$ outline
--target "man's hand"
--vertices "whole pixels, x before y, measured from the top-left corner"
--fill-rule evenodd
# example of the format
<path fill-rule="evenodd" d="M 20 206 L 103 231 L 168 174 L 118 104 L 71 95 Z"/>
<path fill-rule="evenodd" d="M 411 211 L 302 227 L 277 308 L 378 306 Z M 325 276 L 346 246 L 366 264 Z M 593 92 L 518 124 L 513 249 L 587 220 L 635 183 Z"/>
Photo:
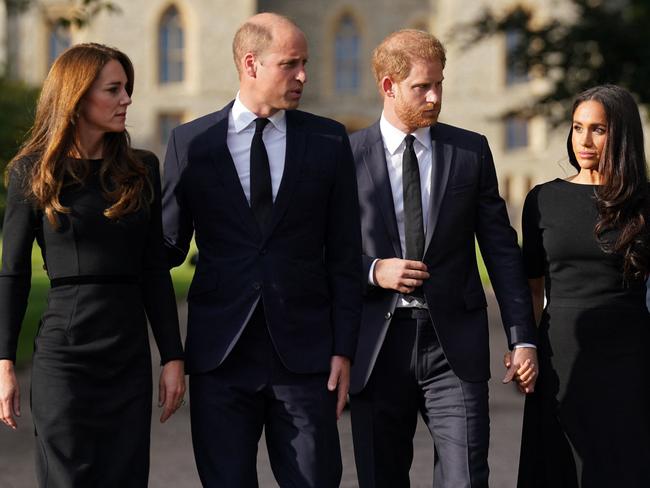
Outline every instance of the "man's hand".
<path fill-rule="evenodd" d="M 504 355 L 504 365 L 508 369 L 502 383 L 507 383 L 515 379 L 518 387 L 521 392 L 526 394 L 534 391 L 535 384 L 538 374 L 538 366 L 536 349 L 531 347 L 519 347 Z"/>
<path fill-rule="evenodd" d="M 350 359 L 346 357 L 334 355 L 331 359 L 331 368 L 327 386 L 329 391 L 336 391 L 338 386 L 337 397 L 337 405 L 336 409 L 337 421 L 340 417 L 346 404 L 350 381 Z"/>
<path fill-rule="evenodd" d="M 412 293 L 415 288 L 421 286 L 424 280 L 429 278 L 427 267 L 423 262 L 396 258 L 381 259 L 376 262 L 374 270 L 374 280 L 376 284 L 382 288 L 395 290 L 403 294 L 407 294 Z"/>
<path fill-rule="evenodd" d="M 186 389 L 184 375 L 184 362 L 181 360 L 173 360 L 168 362 L 164 365 L 160 376 L 159 385 L 159 401 L 158 406 L 164 408 L 159 421 L 163 424 L 179 408 L 185 404 L 184 395 Z"/>
<path fill-rule="evenodd" d="M 15 374 L 13 362 L 11 360 L 3 359 L 0 362 L 0 421 L 4 423 L 9 427 L 15 430 L 17 426 L 15 418 L 20 416 L 20 395 L 19 388 Z"/>

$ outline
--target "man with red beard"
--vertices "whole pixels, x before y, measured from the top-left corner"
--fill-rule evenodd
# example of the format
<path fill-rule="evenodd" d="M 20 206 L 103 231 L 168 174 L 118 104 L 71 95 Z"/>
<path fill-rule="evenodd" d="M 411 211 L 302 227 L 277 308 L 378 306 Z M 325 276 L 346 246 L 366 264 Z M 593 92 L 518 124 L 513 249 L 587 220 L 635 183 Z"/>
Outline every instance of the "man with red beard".
<path fill-rule="evenodd" d="M 428 33 L 406 29 L 389 35 L 373 52 L 373 69 L 384 104 L 380 121 L 350 137 L 355 160 L 361 212 L 363 277 L 366 286 L 359 341 L 351 378 L 351 405 L 354 446 L 360 487 L 408 487 L 413 450 L 412 442 L 419 411 L 431 432 L 435 449 L 434 487 L 488 487 L 489 426 L 488 403 L 489 353 L 486 301 L 478 273 L 474 239 L 479 243 L 498 299 L 509 347 L 513 349 L 511 366 L 505 380 L 516 378 L 523 393 L 533 391 L 536 374 L 536 329 L 516 234 L 509 224 L 504 201 L 499 197 L 495 168 L 485 136 L 437 122 L 441 106 L 445 50 L 439 41 Z"/>

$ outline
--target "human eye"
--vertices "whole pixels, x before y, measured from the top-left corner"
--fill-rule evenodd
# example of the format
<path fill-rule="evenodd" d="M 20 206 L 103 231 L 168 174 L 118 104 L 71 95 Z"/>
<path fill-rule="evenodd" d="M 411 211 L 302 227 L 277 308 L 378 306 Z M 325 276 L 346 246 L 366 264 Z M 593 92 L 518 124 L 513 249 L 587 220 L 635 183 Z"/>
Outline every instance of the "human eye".
<path fill-rule="evenodd" d="M 573 124 L 573 131 L 578 132 L 578 133 L 582 131 L 582 126 L 578 124 Z"/>
<path fill-rule="evenodd" d="M 599 126 L 595 128 L 594 132 L 597 134 L 602 135 L 606 133 L 607 132 L 606 127 L 602 126 Z"/>

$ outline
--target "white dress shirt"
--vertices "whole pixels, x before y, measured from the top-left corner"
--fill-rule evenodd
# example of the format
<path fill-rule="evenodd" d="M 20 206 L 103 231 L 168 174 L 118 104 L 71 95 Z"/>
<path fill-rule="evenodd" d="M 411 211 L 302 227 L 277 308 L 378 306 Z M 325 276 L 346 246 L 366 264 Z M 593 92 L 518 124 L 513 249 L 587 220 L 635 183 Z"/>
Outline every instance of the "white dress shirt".
<path fill-rule="evenodd" d="M 380 121 L 380 127 L 393 199 L 395 215 L 398 229 L 402 253 L 403 257 L 406 251 L 404 222 L 404 212 L 402 166 L 403 155 L 405 148 L 405 138 L 407 134 L 393 126 L 382 114 Z M 429 205 L 431 193 L 432 151 L 430 127 L 416 129 L 412 134 L 415 138 L 414 147 L 419 166 L 421 189 L 423 225 L 425 236 L 429 212 Z M 401 307 L 426 307 L 426 304 L 418 299 L 406 300 L 401 296 L 396 306 Z M 375 285 L 374 278 L 374 268 L 377 260 L 375 260 L 370 267 L 368 280 L 370 284 Z"/>
<path fill-rule="evenodd" d="M 404 210 L 402 178 L 402 160 L 405 147 L 404 139 L 408 134 L 404 133 L 388 122 L 382 113 L 380 121 L 380 130 L 382 137 L 391 187 L 397 224 L 402 252 L 405 256 Z M 431 139 L 429 126 L 415 130 L 412 134 L 415 138 L 414 145 L 420 173 L 422 200 L 423 227 L 426 236 L 426 228 L 428 220 L 431 191 L 431 180 L 433 160 Z M 396 305 L 396 307 L 414 307 L 427 308 L 427 304 L 416 298 L 408 301 L 401 295 Z M 378 258 L 372 264 L 369 271 L 368 282 L 372 285 L 377 285 L 374 281 L 374 268 Z M 516 343 L 514 347 L 535 347 L 534 345 L 526 343 Z"/>
<path fill-rule="evenodd" d="M 245 195 L 250 205 L 250 152 L 253 136 L 255 132 L 255 120 L 257 116 L 247 108 L 241 101 L 238 93 L 229 115 L 227 138 L 227 145 L 231 155 Z M 284 170 L 286 149 L 286 112 L 282 110 L 267 118 L 271 121 L 265 128 L 262 136 L 268 156 L 270 169 L 273 201 L 275 201 Z"/>

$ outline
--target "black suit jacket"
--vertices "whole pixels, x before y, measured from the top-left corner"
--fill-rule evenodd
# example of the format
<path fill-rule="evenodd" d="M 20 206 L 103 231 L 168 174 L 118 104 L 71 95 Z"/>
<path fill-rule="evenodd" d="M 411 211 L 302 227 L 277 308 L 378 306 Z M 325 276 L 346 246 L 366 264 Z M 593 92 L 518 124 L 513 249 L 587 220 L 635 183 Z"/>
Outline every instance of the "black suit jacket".
<path fill-rule="evenodd" d="M 272 223 L 265 233 L 261 232 L 243 191 L 226 140 L 231 103 L 221 110 L 175 128 L 171 135 L 165 160 L 163 203 L 164 234 L 173 267 L 183 262 L 194 233 L 199 252 L 197 267 L 188 295 L 189 310 L 186 349 L 187 370 L 191 373 L 207 372 L 219 366 L 234 346 L 258 301 L 262 300 L 272 340 L 285 366 L 294 373 L 328 372 L 333 353 L 353 358 L 356 346 L 361 304 L 359 215 L 354 167 L 348 138 L 342 124 L 300 111 L 288 111 L 285 168 L 273 209 Z"/>
<path fill-rule="evenodd" d="M 499 302 L 506 334 L 510 345 L 519 342 L 537 343 L 530 298 L 515 232 L 510 226 L 504 201 L 499 197 L 495 168 L 486 138 L 481 135 L 445 124 L 439 123 L 431 127 L 433 158 L 430 209 L 426 230 L 424 261 L 431 276 L 423 285 L 424 294 L 444 352 L 456 375 L 465 381 L 483 381 L 489 379 L 489 349 L 486 301 L 476 262 L 475 237 L 478 242 Z M 372 126 L 352 135 L 351 140 L 357 174 L 362 227 L 363 266 L 362 279 L 367 283 L 370 266 L 376 258 L 402 257 L 401 249 L 383 143 L 378 122 Z M 366 284 L 358 349 L 352 372 L 351 393 L 359 392 L 367 382 L 382 344 L 398 299 L 398 293 Z"/>

